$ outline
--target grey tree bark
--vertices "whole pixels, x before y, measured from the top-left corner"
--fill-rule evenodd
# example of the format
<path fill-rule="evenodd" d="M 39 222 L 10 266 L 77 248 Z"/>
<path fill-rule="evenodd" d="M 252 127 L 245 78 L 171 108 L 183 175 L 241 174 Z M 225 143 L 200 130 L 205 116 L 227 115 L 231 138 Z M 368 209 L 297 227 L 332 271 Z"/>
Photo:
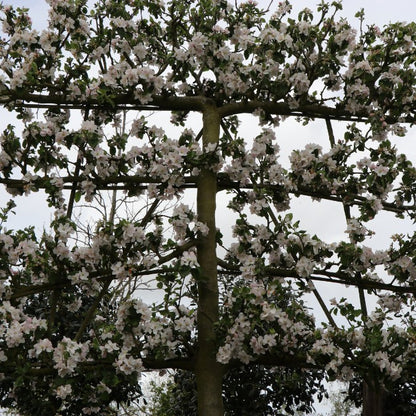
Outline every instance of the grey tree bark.
<path fill-rule="evenodd" d="M 219 317 L 217 269 L 215 212 L 216 211 L 217 175 L 210 167 L 203 167 L 200 172 L 197 190 L 197 207 L 198 219 L 209 227 L 208 235 L 200 237 L 197 249 L 197 257 L 200 267 L 200 274 L 198 284 L 199 293 L 197 322 L 198 334 L 198 348 L 195 365 L 195 369 L 197 385 L 198 411 L 199 416 L 223 416 L 222 388 L 223 368 L 216 360 L 215 352 L 216 348 L 215 324 Z M 220 124 L 220 117 L 215 106 L 207 105 L 203 112 L 203 143 L 204 147 L 211 143 L 217 144 L 219 140 Z"/>
<path fill-rule="evenodd" d="M 387 392 L 385 390 L 382 386 L 378 386 L 373 382 L 365 382 L 363 386 L 363 416 L 388 416 L 385 410 L 385 401 L 387 396 Z"/>

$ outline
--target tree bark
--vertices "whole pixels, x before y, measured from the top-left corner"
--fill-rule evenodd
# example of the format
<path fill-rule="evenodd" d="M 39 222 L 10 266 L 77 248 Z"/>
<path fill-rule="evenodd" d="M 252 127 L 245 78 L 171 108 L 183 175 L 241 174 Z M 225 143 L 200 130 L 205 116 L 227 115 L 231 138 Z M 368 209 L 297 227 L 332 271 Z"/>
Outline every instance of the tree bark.
<path fill-rule="evenodd" d="M 199 237 L 197 257 L 200 268 L 200 275 L 198 279 L 198 314 L 197 318 L 198 338 L 198 349 L 196 357 L 195 368 L 197 386 L 198 416 L 223 416 L 222 388 L 223 368 L 216 360 L 216 351 L 217 347 L 215 329 L 215 324 L 219 317 L 216 244 L 216 226 L 215 222 L 217 179 L 216 173 L 208 167 L 203 167 L 199 175 L 197 193 L 197 207 L 198 219 L 209 227 L 208 235 Z M 217 144 L 219 140 L 220 118 L 217 109 L 213 106 L 207 106 L 203 113 L 203 143 L 204 147 L 211 143 Z"/>
<path fill-rule="evenodd" d="M 387 393 L 382 386 L 376 386 L 374 382 L 364 382 L 363 387 L 363 409 L 362 416 L 387 416 L 385 409 L 385 400 Z"/>

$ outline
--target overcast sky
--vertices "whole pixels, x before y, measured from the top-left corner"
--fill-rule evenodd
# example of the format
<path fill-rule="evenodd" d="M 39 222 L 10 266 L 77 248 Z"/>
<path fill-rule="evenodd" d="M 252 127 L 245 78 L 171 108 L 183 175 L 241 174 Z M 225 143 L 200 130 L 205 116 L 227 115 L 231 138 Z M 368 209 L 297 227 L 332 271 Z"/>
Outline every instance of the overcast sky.
<path fill-rule="evenodd" d="M 404 21 L 410 22 L 415 20 L 416 16 L 416 2 L 413 0 L 344 0 L 343 5 L 343 10 L 342 15 L 349 19 L 353 18 L 356 12 L 362 8 L 364 8 L 368 23 L 373 23 L 381 26 L 389 22 Z M 40 28 L 47 17 L 47 5 L 45 0 L 3 0 L 3 4 L 9 4 L 20 7 L 28 7 L 31 11 L 31 16 L 36 26 Z M 292 0 L 292 4 L 296 10 L 308 7 L 313 10 L 316 9 L 316 5 L 320 3 L 320 0 Z M 260 5 L 268 5 L 271 0 L 257 0 Z M 278 0 L 274 0 L 274 4 L 278 4 Z"/>

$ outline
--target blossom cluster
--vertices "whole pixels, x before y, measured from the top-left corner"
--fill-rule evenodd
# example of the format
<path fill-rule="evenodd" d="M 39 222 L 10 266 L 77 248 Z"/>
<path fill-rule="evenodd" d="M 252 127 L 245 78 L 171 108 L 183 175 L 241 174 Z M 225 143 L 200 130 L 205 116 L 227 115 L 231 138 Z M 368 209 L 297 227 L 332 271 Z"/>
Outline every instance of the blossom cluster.
<path fill-rule="evenodd" d="M 223 322 L 229 327 L 223 328 L 226 332 L 223 345 L 218 349 L 217 360 L 224 364 L 237 360 L 247 364 L 266 354 L 274 354 L 278 352 L 294 356 L 306 348 L 313 338 L 314 323 L 312 318 L 303 307 L 302 303 L 291 299 L 290 289 L 276 282 L 267 287 L 264 281 L 251 282 L 249 286 L 236 287 L 224 300 Z"/>

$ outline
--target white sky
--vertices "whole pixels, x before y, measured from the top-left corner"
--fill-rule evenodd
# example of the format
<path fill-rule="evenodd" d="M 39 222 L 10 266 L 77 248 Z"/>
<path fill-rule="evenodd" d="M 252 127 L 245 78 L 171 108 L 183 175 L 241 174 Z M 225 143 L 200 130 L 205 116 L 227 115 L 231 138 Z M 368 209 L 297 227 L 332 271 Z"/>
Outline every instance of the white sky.
<path fill-rule="evenodd" d="M 362 8 L 364 8 L 367 22 L 376 24 L 381 26 L 390 22 L 404 21 L 409 22 L 414 21 L 416 17 L 416 2 L 412 0 L 343 0 L 343 10 L 340 15 L 345 16 L 351 23 L 354 18 L 355 13 Z M 3 4 L 10 4 L 17 7 L 24 7 L 29 8 L 31 17 L 36 27 L 41 28 L 47 17 L 47 11 L 48 7 L 45 0 L 3 0 Z M 292 0 L 292 4 L 295 10 L 299 10 L 308 7 L 313 10 L 316 10 L 316 5 L 320 3 L 320 0 Z M 257 0 L 260 5 L 268 5 L 271 0 Z M 278 4 L 278 0 L 274 0 L 274 4 Z"/>

